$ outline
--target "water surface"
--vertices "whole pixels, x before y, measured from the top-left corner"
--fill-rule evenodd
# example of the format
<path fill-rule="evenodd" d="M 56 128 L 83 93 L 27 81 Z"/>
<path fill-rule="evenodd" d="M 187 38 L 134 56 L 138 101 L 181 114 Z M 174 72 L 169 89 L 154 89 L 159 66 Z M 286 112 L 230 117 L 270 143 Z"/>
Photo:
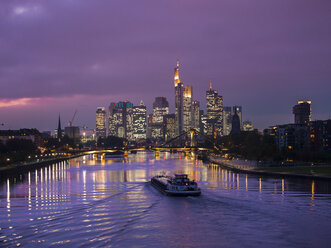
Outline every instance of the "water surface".
<path fill-rule="evenodd" d="M 94 159 L 91 155 L 52 165 L 0 183 L 0 246 L 7 247 L 25 246 L 24 247 L 209 247 L 328 247 L 331 241 L 330 231 L 331 227 L 331 183 L 307 180 L 274 179 L 232 172 L 211 164 L 204 164 L 200 161 L 178 155 L 162 153 L 156 159 L 153 153 L 140 153 L 124 158 L 109 158 L 105 160 Z M 203 194 L 199 197 L 174 198 L 165 196 L 153 188 L 148 181 L 153 176 L 162 172 L 172 174 L 176 172 L 189 174 L 190 178 L 198 181 Z"/>

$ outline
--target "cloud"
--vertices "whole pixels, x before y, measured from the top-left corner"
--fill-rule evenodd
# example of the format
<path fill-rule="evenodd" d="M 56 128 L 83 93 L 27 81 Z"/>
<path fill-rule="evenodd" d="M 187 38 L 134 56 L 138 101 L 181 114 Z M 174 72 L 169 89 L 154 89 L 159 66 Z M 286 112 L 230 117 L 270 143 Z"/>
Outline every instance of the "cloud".
<path fill-rule="evenodd" d="M 39 98 L 19 98 L 17 99 L 0 99 L 0 108 L 6 108 L 15 107 L 26 106 L 31 105 L 37 103 L 35 102 L 41 99 Z"/>
<path fill-rule="evenodd" d="M 139 1 L 121 0 L 76 1 L 64 0 L 49 1 L 39 0 L 0 0 L 0 99 L 64 99 L 79 95 L 88 97 L 94 104 L 111 95 L 134 101 L 138 98 L 144 100 L 150 107 L 155 96 L 166 96 L 173 108 L 174 96 L 172 76 L 177 56 L 180 56 L 181 66 L 180 70 L 182 82 L 193 85 L 194 98 L 201 101 L 201 106 L 205 108 L 205 92 L 208 87 L 209 77 L 213 77 L 213 85 L 224 97 L 224 105 L 242 104 L 245 110 L 245 115 L 260 116 L 268 115 L 270 111 L 289 111 L 297 99 L 303 96 L 313 99 L 314 111 L 327 112 L 330 105 L 331 57 L 330 9 L 331 1 L 327 0 L 306 1 L 302 0 L 281 1 L 213 0 L 172 0 L 166 1 L 144 0 Z M 94 109 L 90 115 L 86 112 L 86 117 L 92 123 L 94 119 Z M 27 100 L 26 104 L 31 104 L 37 109 L 37 101 Z M 23 127 L 26 119 L 23 112 L 22 123 Z M 44 100 L 43 105 L 52 103 Z"/>

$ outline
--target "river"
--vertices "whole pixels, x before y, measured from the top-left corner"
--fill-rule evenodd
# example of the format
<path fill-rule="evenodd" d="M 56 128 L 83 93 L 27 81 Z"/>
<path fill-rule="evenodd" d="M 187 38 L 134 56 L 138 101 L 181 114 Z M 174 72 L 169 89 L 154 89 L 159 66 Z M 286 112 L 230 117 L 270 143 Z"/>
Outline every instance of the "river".
<path fill-rule="evenodd" d="M 51 165 L 16 178 L 0 182 L 0 247 L 136 247 L 320 247 L 330 247 L 331 239 L 331 183 L 304 179 L 278 179 L 235 173 L 212 164 L 205 164 L 198 160 L 162 152 L 158 158 L 153 153 L 136 153 L 124 158 L 95 159 L 90 155 Z M 177 198 L 164 196 L 150 185 L 149 181 L 152 176 L 163 172 L 168 174 L 179 173 L 186 173 L 198 182 L 202 190 L 202 196 Z"/>

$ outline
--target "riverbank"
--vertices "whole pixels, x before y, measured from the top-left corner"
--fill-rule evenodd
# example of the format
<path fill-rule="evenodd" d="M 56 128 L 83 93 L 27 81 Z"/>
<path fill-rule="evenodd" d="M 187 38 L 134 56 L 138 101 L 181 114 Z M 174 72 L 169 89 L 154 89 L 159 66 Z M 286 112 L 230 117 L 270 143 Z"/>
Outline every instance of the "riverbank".
<path fill-rule="evenodd" d="M 323 166 L 289 167 L 280 167 L 262 168 L 258 168 L 253 165 L 257 163 L 247 161 L 247 162 L 232 160 L 227 160 L 223 158 L 218 158 L 210 156 L 208 158 L 211 163 L 217 164 L 227 169 L 234 171 L 241 172 L 249 174 L 255 174 L 274 177 L 282 177 L 303 178 L 321 180 L 327 180 L 331 181 L 331 166 Z"/>
<path fill-rule="evenodd" d="M 0 181 L 7 179 L 9 177 L 16 177 L 21 175 L 27 172 L 47 166 L 51 164 L 60 162 L 68 160 L 74 158 L 82 156 L 82 154 L 75 154 L 75 155 L 56 157 L 58 158 L 45 159 L 37 161 L 30 162 L 28 163 L 24 163 L 12 165 L 5 167 L 0 167 Z"/>

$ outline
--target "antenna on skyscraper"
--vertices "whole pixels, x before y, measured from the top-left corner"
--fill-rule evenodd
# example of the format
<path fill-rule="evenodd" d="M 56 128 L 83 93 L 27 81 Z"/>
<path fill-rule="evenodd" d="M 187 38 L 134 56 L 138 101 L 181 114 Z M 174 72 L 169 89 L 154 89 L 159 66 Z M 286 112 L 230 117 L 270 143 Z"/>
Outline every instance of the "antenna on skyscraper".
<path fill-rule="evenodd" d="M 210 89 L 212 89 L 212 78 L 210 76 Z"/>

